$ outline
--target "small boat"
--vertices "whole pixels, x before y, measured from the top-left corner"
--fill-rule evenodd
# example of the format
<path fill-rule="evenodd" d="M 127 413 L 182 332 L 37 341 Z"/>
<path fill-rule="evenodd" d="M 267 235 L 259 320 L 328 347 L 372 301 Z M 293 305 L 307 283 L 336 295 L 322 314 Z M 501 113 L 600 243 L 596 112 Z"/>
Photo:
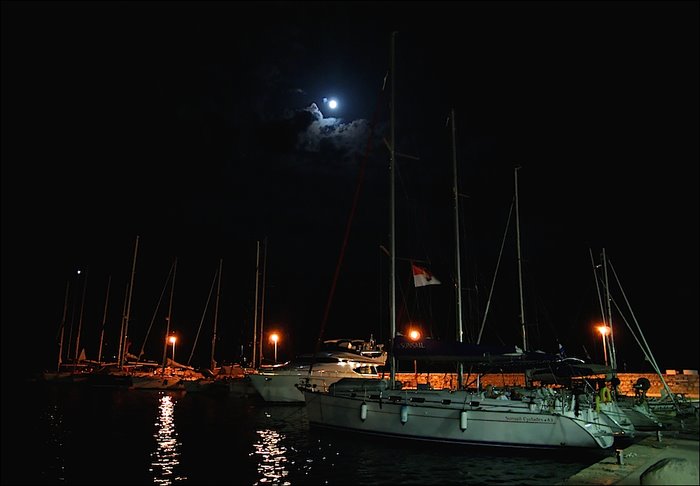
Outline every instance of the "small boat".
<path fill-rule="evenodd" d="M 169 373 L 168 371 L 164 374 L 159 371 L 157 371 L 151 374 L 140 374 L 132 375 L 132 383 L 131 388 L 136 389 L 143 389 L 174 390 L 180 390 L 184 389 L 184 385 L 181 384 L 182 378 L 179 376 Z"/>
<path fill-rule="evenodd" d="M 663 428 L 663 424 L 660 417 L 651 410 L 646 400 L 640 401 L 634 397 L 624 396 L 618 396 L 617 402 L 620 408 L 627 416 L 631 421 L 636 429 L 641 431 L 658 430 Z"/>
<path fill-rule="evenodd" d="M 57 371 L 43 371 L 36 378 L 40 381 L 56 384 L 67 384 L 84 383 L 92 373 L 100 367 L 98 363 L 94 361 L 83 360 L 76 363 L 69 362 L 60 364 Z"/>
<path fill-rule="evenodd" d="M 207 369 L 204 377 L 194 380 L 189 380 L 183 381 L 184 389 L 189 393 L 201 393 L 215 395 L 227 395 L 235 397 L 246 398 L 251 396 L 258 395 L 256 391 L 247 375 L 254 370 L 247 370 L 237 364 L 228 366 L 221 366 L 214 374 Z"/>
<path fill-rule="evenodd" d="M 128 388 L 132 386 L 132 374 L 129 369 L 133 366 L 120 366 L 116 363 L 109 363 L 111 364 L 106 364 L 92 373 L 91 372 L 86 380 L 86 384 L 93 387 L 106 388 Z"/>
<path fill-rule="evenodd" d="M 167 362 L 165 367 L 159 365 L 149 370 L 131 371 L 132 379 L 131 389 L 151 389 L 174 390 L 185 390 L 184 382 L 193 381 L 203 378 L 202 374 L 194 370 L 194 368 L 176 362 L 167 357 Z"/>

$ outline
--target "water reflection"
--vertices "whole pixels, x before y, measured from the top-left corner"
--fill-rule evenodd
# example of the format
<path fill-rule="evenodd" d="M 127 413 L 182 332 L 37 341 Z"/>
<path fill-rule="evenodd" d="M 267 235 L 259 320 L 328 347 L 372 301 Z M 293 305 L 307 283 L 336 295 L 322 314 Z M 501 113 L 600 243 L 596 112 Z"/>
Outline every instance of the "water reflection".
<path fill-rule="evenodd" d="M 65 458 L 63 453 L 66 440 L 67 431 L 64 418 L 58 406 L 54 405 L 50 405 L 46 411 L 43 420 L 46 422 L 48 431 L 45 445 L 51 457 L 51 461 L 47 466 L 49 477 L 55 477 L 58 482 L 66 482 Z"/>
<path fill-rule="evenodd" d="M 156 450 L 151 454 L 152 460 L 150 471 L 154 473 L 154 483 L 166 485 L 170 485 L 174 482 L 187 480 L 187 477 L 175 476 L 175 468 L 179 463 L 179 453 L 178 448 L 181 444 L 177 440 L 177 434 L 175 430 L 174 411 L 176 402 L 171 395 L 163 394 L 159 400 L 159 415 L 154 436 L 156 440 Z"/>
<path fill-rule="evenodd" d="M 284 479 L 289 473 L 286 466 L 288 461 L 286 456 L 287 450 L 282 443 L 285 436 L 274 430 L 268 429 L 256 431 L 260 439 L 254 444 L 255 454 L 258 454 L 259 458 L 257 469 L 260 478 L 253 485 L 270 484 L 281 485 L 285 486 L 291 484 L 288 480 Z"/>

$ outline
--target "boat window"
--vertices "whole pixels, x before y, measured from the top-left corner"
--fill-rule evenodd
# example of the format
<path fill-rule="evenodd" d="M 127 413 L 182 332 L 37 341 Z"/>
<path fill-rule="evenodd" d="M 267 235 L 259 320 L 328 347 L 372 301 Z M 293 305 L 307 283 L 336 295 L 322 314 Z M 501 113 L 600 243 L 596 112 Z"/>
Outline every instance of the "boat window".
<path fill-rule="evenodd" d="M 354 371 L 360 374 L 376 374 L 378 373 L 376 369 L 376 367 L 369 365 L 364 365 L 354 369 Z"/>

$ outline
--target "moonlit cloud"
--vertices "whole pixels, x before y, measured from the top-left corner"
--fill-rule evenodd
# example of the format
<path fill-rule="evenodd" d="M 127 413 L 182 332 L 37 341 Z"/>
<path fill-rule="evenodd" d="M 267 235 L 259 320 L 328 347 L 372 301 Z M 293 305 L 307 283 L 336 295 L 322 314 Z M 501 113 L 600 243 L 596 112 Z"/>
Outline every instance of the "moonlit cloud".
<path fill-rule="evenodd" d="M 301 110 L 310 113 L 312 121 L 304 130 L 298 134 L 296 149 L 306 152 L 319 152 L 324 147 L 330 147 L 342 152 L 347 157 L 361 152 L 366 145 L 369 132 L 369 122 L 364 119 L 355 120 L 349 123 L 345 123 L 339 118 L 330 117 L 326 118 L 315 103 Z"/>

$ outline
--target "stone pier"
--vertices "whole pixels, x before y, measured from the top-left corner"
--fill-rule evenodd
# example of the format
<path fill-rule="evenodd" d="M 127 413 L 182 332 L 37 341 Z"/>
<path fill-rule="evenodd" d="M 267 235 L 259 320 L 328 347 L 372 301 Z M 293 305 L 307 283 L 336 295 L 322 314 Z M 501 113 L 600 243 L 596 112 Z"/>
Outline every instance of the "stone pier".
<path fill-rule="evenodd" d="M 414 387 L 418 384 L 424 386 L 428 384 L 432 389 L 455 388 L 457 383 L 457 373 L 407 373 L 396 373 L 396 379 L 402 382 L 405 387 Z M 696 370 L 683 370 L 676 372 L 668 372 L 662 376 L 674 394 L 683 394 L 690 399 L 698 399 L 700 395 L 700 383 L 698 374 Z M 654 373 L 618 373 L 617 375 L 620 380 L 619 390 L 622 395 L 634 396 L 635 392 L 633 386 L 639 378 L 645 378 L 649 380 L 651 386 L 647 393 L 648 397 L 658 397 L 662 395 L 663 385 L 658 375 Z M 522 386 L 525 382 L 524 373 L 504 373 L 502 374 L 490 374 L 482 377 L 480 381 L 483 388 L 489 384 L 495 387 Z M 465 376 L 464 384 L 470 384 L 475 379 L 475 375 Z M 602 374 L 599 378 L 605 378 Z"/>

